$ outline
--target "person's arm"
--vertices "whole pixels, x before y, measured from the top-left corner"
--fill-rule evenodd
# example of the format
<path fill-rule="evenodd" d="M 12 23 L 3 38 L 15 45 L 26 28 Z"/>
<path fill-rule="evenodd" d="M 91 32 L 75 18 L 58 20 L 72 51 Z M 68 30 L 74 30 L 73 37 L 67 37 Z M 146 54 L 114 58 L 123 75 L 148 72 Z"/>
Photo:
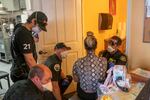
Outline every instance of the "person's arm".
<path fill-rule="evenodd" d="M 102 60 L 100 61 L 102 61 L 99 66 L 101 66 L 102 63 L 102 65 L 101 69 L 102 67 L 101 71 L 102 69 L 101 73 L 103 73 L 99 75 L 101 75 L 100 78 L 101 82 L 102 81 L 106 78 L 107 66 L 107 59 L 103 57 L 101 58 Z"/>
<path fill-rule="evenodd" d="M 44 91 L 44 99 L 41 100 L 56 100 L 55 96 L 54 96 L 53 92 L 49 91 Z"/>
<path fill-rule="evenodd" d="M 26 62 L 29 67 L 30 68 L 34 66 L 35 64 L 36 66 L 36 62 L 32 54 L 33 53 L 25 53 L 23 54 Z"/>
<path fill-rule="evenodd" d="M 72 70 L 73 75 L 73 79 L 75 82 L 79 82 L 79 79 L 77 75 L 78 72 L 77 69 L 79 65 L 77 60 L 73 66 L 73 72 Z"/>
<path fill-rule="evenodd" d="M 75 82 L 79 82 L 79 81 L 78 77 L 74 74 L 73 75 L 73 79 Z"/>
<path fill-rule="evenodd" d="M 34 41 L 32 37 L 33 36 L 31 36 L 23 31 L 23 33 L 21 30 L 22 34 L 18 34 L 20 35 L 16 38 L 18 38 L 18 43 L 20 51 L 23 55 L 25 60 L 25 62 L 29 67 L 30 68 L 35 65 L 36 65 L 36 62 L 33 56 L 33 54 L 35 47 Z"/>
<path fill-rule="evenodd" d="M 103 57 L 105 51 L 103 50 L 101 51 L 100 51 L 98 55 L 99 57 Z"/>
<path fill-rule="evenodd" d="M 35 42 L 38 43 L 39 42 L 39 38 L 33 37 Z"/>
<path fill-rule="evenodd" d="M 59 64 L 55 63 L 54 62 L 52 58 L 50 57 L 46 60 L 45 65 L 49 67 L 52 72 L 52 81 L 53 91 L 52 91 L 56 99 L 57 100 L 62 100 L 60 90 L 58 80 L 59 82 L 60 74 L 61 72 L 59 71 L 61 71 L 60 66 Z"/>
<path fill-rule="evenodd" d="M 66 77 L 62 70 L 61 71 L 61 78 L 64 79 Z"/>
<path fill-rule="evenodd" d="M 118 64 L 122 65 L 126 65 L 127 63 L 127 56 L 123 54 L 122 53 L 119 59 Z"/>
<path fill-rule="evenodd" d="M 62 100 L 60 92 L 60 90 L 59 86 L 58 81 L 52 81 L 53 89 L 53 93 L 56 99 L 57 100 Z"/>

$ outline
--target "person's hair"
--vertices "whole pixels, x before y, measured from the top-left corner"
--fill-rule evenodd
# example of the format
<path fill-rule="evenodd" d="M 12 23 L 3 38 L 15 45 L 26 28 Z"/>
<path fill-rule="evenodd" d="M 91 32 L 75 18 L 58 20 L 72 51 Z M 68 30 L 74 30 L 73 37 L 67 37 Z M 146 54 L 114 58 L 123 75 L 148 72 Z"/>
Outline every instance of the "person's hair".
<path fill-rule="evenodd" d="M 42 26 L 46 26 L 48 24 L 43 22 L 46 21 L 47 23 L 48 18 L 47 17 L 43 12 L 39 11 L 36 11 L 34 12 L 28 17 L 27 22 L 27 23 L 31 23 L 33 18 L 34 20 L 35 18 L 35 23 L 41 24 Z"/>
<path fill-rule="evenodd" d="M 35 77 L 36 76 L 38 76 L 41 80 L 43 78 L 44 74 L 44 70 L 38 66 L 37 65 L 33 66 L 30 70 L 29 75 L 28 73 L 28 78 L 31 79 Z"/>
<path fill-rule="evenodd" d="M 93 32 L 89 31 L 87 32 L 87 36 L 84 40 L 84 45 L 86 50 L 89 51 L 95 50 L 97 47 L 97 40 L 93 34 Z"/>
<path fill-rule="evenodd" d="M 27 23 L 31 23 L 32 19 L 36 18 L 36 16 L 37 12 L 32 13 L 29 17 L 28 16 Z"/>
<path fill-rule="evenodd" d="M 122 43 L 122 41 L 120 37 L 116 36 L 113 36 L 110 38 L 117 41 L 116 45 L 117 43 L 117 46 L 120 46 Z"/>

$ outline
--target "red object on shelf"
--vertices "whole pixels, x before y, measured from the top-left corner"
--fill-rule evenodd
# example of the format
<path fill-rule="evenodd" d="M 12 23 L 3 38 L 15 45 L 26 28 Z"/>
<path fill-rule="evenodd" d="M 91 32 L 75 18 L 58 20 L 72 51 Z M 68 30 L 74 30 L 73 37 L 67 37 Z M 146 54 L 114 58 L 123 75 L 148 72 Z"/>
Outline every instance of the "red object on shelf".
<path fill-rule="evenodd" d="M 113 15 L 116 15 L 116 0 L 109 0 L 109 13 Z"/>

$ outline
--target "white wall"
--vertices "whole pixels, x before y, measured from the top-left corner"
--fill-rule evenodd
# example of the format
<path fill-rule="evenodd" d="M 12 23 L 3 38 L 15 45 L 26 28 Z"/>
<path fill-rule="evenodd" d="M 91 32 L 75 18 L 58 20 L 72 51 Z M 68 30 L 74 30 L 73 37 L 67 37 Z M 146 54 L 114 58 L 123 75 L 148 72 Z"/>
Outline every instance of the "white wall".
<path fill-rule="evenodd" d="M 128 48 L 129 65 L 129 67 L 133 68 L 138 67 L 147 67 L 145 68 L 149 67 L 150 69 L 150 43 L 143 43 L 143 32 L 144 16 L 144 0 L 132 0 L 132 3 L 131 8 L 133 8 L 129 10 L 131 10 L 131 19 L 130 23 L 127 24 L 132 26 L 130 27 L 131 31 L 128 33 L 127 38 L 129 39 L 128 42 L 130 44 Z M 129 18 L 129 15 L 128 16 Z"/>
<path fill-rule="evenodd" d="M 32 11 L 41 11 L 42 10 L 42 0 L 30 0 L 31 1 L 31 9 L 32 9 Z M 28 0 L 29 1 L 29 0 Z"/>

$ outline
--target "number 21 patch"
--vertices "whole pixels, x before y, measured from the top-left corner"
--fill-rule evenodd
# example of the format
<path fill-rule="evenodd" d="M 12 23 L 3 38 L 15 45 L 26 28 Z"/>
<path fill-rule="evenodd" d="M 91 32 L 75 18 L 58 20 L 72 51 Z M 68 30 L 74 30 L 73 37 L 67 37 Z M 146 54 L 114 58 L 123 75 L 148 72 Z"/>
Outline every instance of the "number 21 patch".
<path fill-rule="evenodd" d="M 23 44 L 23 49 L 26 50 L 30 49 L 30 44 Z"/>

